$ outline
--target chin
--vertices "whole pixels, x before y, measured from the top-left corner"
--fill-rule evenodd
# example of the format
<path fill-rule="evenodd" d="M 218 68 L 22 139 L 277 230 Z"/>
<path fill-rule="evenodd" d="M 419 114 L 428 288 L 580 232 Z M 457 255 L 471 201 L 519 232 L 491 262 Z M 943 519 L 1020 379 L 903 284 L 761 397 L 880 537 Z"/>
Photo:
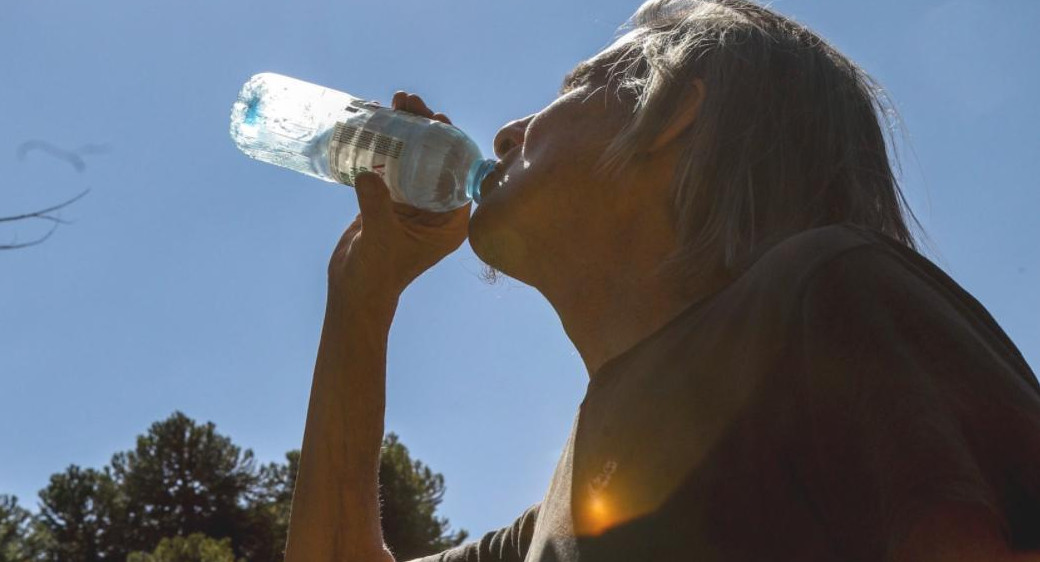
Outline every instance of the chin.
<path fill-rule="evenodd" d="M 495 230 L 494 226 L 495 218 L 488 208 L 479 205 L 472 214 L 468 226 L 468 241 L 475 255 L 488 266 L 498 269 L 502 267 L 500 263 L 498 245 L 495 241 Z"/>
<path fill-rule="evenodd" d="M 527 253 L 527 245 L 520 233 L 513 229 L 493 207 L 478 206 L 471 217 L 468 226 L 468 235 L 470 246 L 477 257 L 493 270 L 523 282 Z M 495 275 L 484 275 L 489 279 Z"/>

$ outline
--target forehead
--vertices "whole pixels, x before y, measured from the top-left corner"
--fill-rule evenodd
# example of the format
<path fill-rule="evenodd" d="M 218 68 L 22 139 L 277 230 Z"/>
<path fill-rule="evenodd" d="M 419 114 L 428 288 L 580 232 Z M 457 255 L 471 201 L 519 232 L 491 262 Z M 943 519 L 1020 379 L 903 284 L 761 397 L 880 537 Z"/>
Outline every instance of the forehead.
<path fill-rule="evenodd" d="M 593 77 L 602 77 L 610 65 L 617 60 L 618 56 L 632 46 L 633 42 L 643 30 L 635 29 L 619 37 L 610 45 L 592 57 L 580 62 L 564 77 L 560 91 L 560 95 L 566 94 L 570 90 L 584 81 Z"/>

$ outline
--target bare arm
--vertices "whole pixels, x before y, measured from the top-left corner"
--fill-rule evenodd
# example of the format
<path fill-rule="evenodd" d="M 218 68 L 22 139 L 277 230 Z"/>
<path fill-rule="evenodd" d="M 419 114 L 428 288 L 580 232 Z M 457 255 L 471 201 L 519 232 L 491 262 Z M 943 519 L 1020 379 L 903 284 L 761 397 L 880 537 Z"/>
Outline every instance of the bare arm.
<path fill-rule="evenodd" d="M 378 476 L 379 455 L 384 426 L 386 341 L 397 301 L 389 295 L 374 295 L 369 303 L 360 298 L 339 302 L 330 295 L 315 369 L 301 455 L 301 462 L 292 505 L 286 560 L 394 560 L 384 549 L 379 517 Z"/>
<path fill-rule="evenodd" d="M 393 562 L 393 557 L 384 546 L 379 518 L 378 467 L 384 427 L 386 350 L 388 334 L 400 294 L 415 278 L 458 247 L 466 237 L 470 206 L 446 213 L 432 213 L 391 201 L 383 181 L 373 173 L 358 175 L 356 188 L 361 212 L 342 237 L 330 261 L 327 306 L 312 386 L 298 476 L 292 503 L 286 559 L 290 562 Z M 433 114 L 417 96 L 397 92 L 392 107 L 447 122 L 443 114 Z"/>

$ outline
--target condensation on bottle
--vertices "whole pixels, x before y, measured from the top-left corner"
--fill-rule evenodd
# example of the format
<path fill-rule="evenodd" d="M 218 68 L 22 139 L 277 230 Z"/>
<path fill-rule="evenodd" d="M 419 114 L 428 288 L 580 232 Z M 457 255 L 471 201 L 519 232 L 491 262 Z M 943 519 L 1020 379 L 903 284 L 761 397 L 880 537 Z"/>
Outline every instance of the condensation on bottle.
<path fill-rule="evenodd" d="M 335 90 L 274 73 L 261 73 L 250 78 L 242 88 L 232 108 L 230 134 L 239 149 L 251 157 L 328 181 L 353 186 L 357 174 L 367 171 L 378 173 L 387 185 L 393 200 L 431 211 L 449 211 L 463 206 L 470 201 L 480 202 L 480 183 L 493 169 L 496 161 L 483 158 L 477 145 L 458 128 L 438 121 L 384 107 Z"/>

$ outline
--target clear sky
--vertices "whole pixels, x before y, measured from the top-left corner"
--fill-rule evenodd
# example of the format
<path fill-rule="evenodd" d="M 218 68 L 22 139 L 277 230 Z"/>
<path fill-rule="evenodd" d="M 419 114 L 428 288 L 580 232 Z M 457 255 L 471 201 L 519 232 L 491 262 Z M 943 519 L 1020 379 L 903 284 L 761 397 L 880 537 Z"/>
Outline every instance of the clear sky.
<path fill-rule="evenodd" d="M 639 2 L 611 0 L 392 0 L 387 2 L 246 0 L 110 1 L 4 0 L 0 25 L 0 216 L 31 211 L 92 190 L 60 215 L 69 223 L 40 246 L 0 253 L 0 493 L 14 493 L 30 508 L 50 475 L 71 463 L 98 468 L 157 420 L 178 409 L 223 431 L 266 463 L 299 446 L 324 303 L 326 257 L 358 208 L 352 190 L 251 160 L 236 150 L 228 135 L 229 109 L 241 84 L 254 72 L 276 71 L 387 103 L 396 88 L 416 92 L 474 137 L 487 155 L 498 127 L 547 105 L 571 66 L 605 46 Z M 1028 0 L 776 0 L 772 6 L 814 28 L 879 79 L 897 103 L 909 134 L 902 164 L 907 192 L 931 239 L 932 257 L 991 311 L 1035 369 L 1040 363 L 1040 235 L 1037 173 L 1040 75 L 1039 2 Z M 587 373 L 551 307 L 535 290 L 510 280 L 490 287 L 479 279 L 480 263 L 465 244 L 405 292 L 389 339 L 387 424 L 417 457 L 445 476 L 448 490 L 440 512 L 475 535 L 507 523 L 541 498 L 587 383 Z M 37 139 L 71 150 L 91 144 L 108 150 L 85 155 L 82 171 L 37 149 L 18 159 L 18 146 Z M 27 241 L 46 232 L 46 223 L 0 226 L 0 244 Z"/>

